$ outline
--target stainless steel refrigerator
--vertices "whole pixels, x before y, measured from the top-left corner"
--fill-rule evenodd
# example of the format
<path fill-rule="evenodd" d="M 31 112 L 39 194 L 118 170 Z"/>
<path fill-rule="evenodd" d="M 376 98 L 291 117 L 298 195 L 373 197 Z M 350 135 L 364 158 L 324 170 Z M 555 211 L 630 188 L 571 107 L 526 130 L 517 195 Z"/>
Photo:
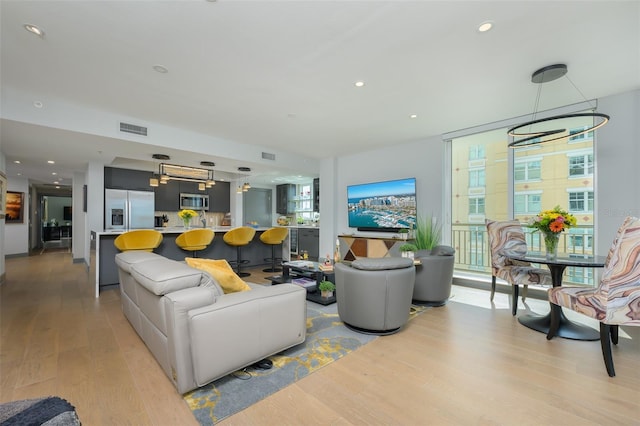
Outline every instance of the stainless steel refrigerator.
<path fill-rule="evenodd" d="M 154 192 L 146 191 L 135 191 L 111 189 L 105 189 L 105 229 L 150 229 L 154 228 L 154 221 L 155 207 Z"/>

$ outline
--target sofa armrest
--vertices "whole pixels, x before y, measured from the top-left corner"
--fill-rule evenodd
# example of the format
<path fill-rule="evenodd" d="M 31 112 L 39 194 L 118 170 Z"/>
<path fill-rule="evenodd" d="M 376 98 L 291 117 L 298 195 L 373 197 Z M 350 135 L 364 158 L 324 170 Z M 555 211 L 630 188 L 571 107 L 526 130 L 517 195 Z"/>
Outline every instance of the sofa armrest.
<path fill-rule="evenodd" d="M 274 286 L 253 287 L 251 291 L 227 294 L 218 298 L 215 304 L 191 310 L 189 314 L 189 330 L 191 342 L 191 352 L 195 379 L 198 387 L 304 341 L 306 336 L 306 290 L 293 284 L 281 284 Z"/>
<path fill-rule="evenodd" d="M 216 292 L 208 287 L 193 287 L 169 293 L 163 297 L 167 319 L 167 334 L 169 353 L 169 361 L 171 368 L 171 378 L 179 392 L 183 393 L 196 387 L 193 372 L 191 349 L 191 344 L 189 336 L 189 324 L 188 317 L 191 310 L 214 304 L 216 299 Z"/>

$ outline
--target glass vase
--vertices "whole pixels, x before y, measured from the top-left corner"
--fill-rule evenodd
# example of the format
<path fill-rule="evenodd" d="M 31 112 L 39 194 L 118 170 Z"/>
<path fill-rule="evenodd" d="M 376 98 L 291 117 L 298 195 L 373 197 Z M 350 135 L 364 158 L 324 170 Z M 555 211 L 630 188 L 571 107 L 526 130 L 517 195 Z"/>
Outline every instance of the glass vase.
<path fill-rule="evenodd" d="M 185 229 L 189 229 L 190 227 L 191 218 L 184 218 L 183 221 L 184 227 Z"/>
<path fill-rule="evenodd" d="M 557 259 L 558 242 L 559 244 L 560 233 L 546 232 L 544 234 L 544 241 L 546 253 L 546 258 L 550 260 Z"/>

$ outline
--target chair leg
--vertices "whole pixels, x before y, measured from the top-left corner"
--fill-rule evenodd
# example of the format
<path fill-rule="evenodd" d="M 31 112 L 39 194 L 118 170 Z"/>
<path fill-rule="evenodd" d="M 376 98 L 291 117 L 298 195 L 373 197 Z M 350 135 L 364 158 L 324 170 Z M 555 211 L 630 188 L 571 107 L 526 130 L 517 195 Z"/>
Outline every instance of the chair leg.
<path fill-rule="evenodd" d="M 547 334 L 547 340 L 551 340 L 557 333 L 559 328 L 560 322 L 561 311 L 561 307 L 551 303 L 550 322 L 549 330 Z"/>
<path fill-rule="evenodd" d="M 618 325 L 611 325 L 611 342 L 615 345 L 619 344 L 618 343 Z"/>
<path fill-rule="evenodd" d="M 512 306 L 512 315 L 515 316 L 517 311 L 518 300 L 519 290 L 519 286 L 517 285 L 512 285 L 513 289 Z"/>
<path fill-rule="evenodd" d="M 601 322 L 600 325 L 600 337 L 602 352 L 606 369 L 609 376 L 611 377 L 615 377 L 615 373 L 611 350 L 611 345 L 612 327 L 617 327 L 615 326 L 608 325 Z"/>
<path fill-rule="evenodd" d="M 496 277 L 494 276 L 492 276 L 491 293 L 490 297 L 490 301 L 493 301 L 496 287 Z"/>
<path fill-rule="evenodd" d="M 527 296 L 528 290 L 528 285 L 524 285 L 523 288 L 522 297 L 522 301 L 525 302 Z"/>

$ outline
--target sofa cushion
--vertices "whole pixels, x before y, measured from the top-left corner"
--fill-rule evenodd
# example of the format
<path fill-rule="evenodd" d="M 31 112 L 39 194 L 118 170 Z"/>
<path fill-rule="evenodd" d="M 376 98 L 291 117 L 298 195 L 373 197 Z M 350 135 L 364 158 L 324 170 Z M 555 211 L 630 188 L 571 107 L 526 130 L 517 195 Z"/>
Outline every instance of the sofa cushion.
<path fill-rule="evenodd" d="M 199 286 L 203 280 L 207 280 L 202 271 L 192 268 L 183 263 L 162 257 L 161 259 L 145 261 L 131 266 L 131 274 L 137 282 L 151 292 L 160 296 L 175 291 L 186 288 Z"/>
<path fill-rule="evenodd" d="M 126 272 L 130 273 L 130 269 L 132 265 L 139 263 L 144 262 L 151 260 L 164 259 L 164 257 L 158 254 L 150 252 L 133 250 L 116 254 L 115 259 L 117 265 Z"/>
<path fill-rule="evenodd" d="M 227 261 L 223 259 L 217 260 L 212 259 L 190 258 L 185 258 L 186 263 L 190 266 L 204 271 L 211 275 L 223 289 L 224 293 L 231 293 L 243 291 L 247 291 L 251 289 L 233 270 Z"/>
<path fill-rule="evenodd" d="M 414 265 L 413 259 L 398 257 L 387 257 L 383 258 L 367 258 L 357 259 L 350 264 L 354 268 L 362 270 L 385 270 L 400 269 L 410 267 Z"/>

